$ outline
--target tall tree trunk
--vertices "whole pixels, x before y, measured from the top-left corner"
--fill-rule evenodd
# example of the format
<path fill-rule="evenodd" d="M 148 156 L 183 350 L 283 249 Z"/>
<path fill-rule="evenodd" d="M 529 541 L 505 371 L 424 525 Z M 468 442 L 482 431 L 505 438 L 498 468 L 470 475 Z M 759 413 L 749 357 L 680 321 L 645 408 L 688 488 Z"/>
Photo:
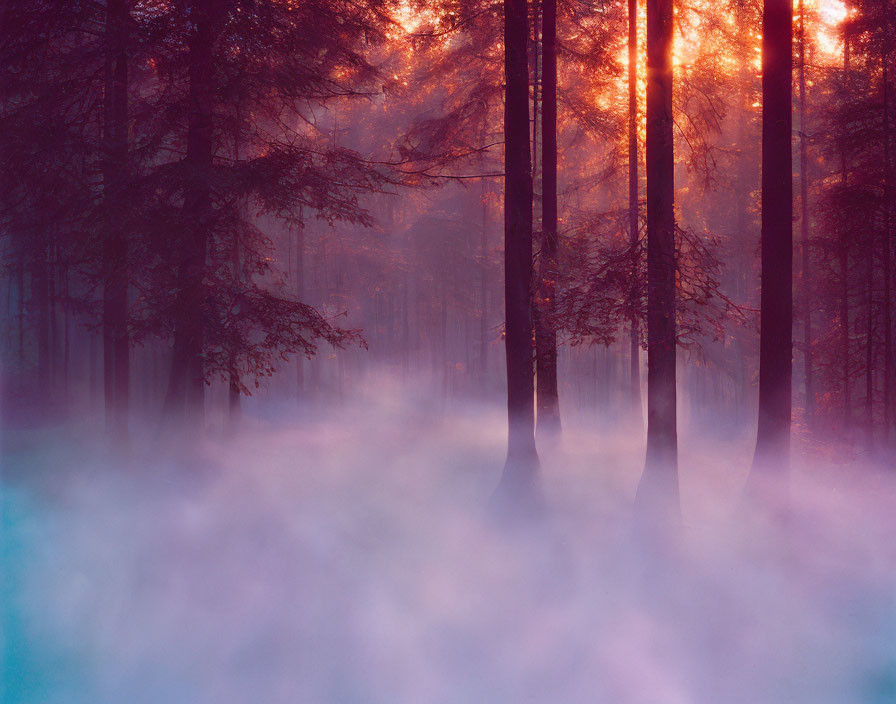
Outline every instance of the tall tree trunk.
<path fill-rule="evenodd" d="M 891 285 L 891 224 L 890 153 L 889 80 L 890 34 L 889 2 L 883 2 L 885 45 L 882 61 L 883 123 L 884 158 L 884 214 L 883 255 L 884 297 L 883 301 L 884 331 L 884 442 L 889 445 L 892 417 L 893 351 Z"/>
<path fill-rule="evenodd" d="M 559 405 L 557 361 L 557 337 L 554 320 L 555 296 L 555 283 L 557 276 L 558 237 L 557 174 L 557 75 L 556 40 L 557 0 L 543 0 L 542 22 L 542 236 L 539 279 L 538 306 L 536 313 L 536 328 L 537 434 L 549 440 L 557 438 L 561 429 Z"/>
<path fill-rule="evenodd" d="M 213 14 L 216 9 L 211 0 L 195 0 L 191 5 L 195 19 L 195 26 L 189 40 L 189 77 L 187 150 L 186 158 L 188 173 L 183 209 L 185 227 L 178 272 L 179 288 L 176 305 L 176 325 L 169 385 L 165 403 L 165 414 L 169 423 L 181 417 L 195 428 L 201 427 L 204 402 L 204 372 L 202 356 L 204 337 L 202 310 L 205 298 L 203 280 L 212 207 L 210 181 L 213 158 L 212 76 L 213 72 Z"/>
<path fill-rule="evenodd" d="M 534 438 L 534 365 L 532 342 L 532 322 L 530 312 L 530 289 L 532 278 L 532 232 L 533 200 L 529 137 L 527 36 L 527 0 L 504 0 L 505 92 L 504 130 L 505 140 L 505 341 L 508 401 L 508 453 L 501 484 L 505 494 L 531 494 L 536 488 L 538 464 Z"/>
<path fill-rule="evenodd" d="M 228 413 L 228 422 L 231 430 L 236 430 L 242 415 L 241 402 L 242 391 L 236 349 L 231 349 L 229 358 Z M 235 231 L 231 254 L 231 264 L 234 283 L 238 291 L 240 291 L 242 274 L 241 270 L 240 243 L 238 233 Z M 235 315 L 239 316 L 239 305 L 235 310 Z M 239 158 L 237 152 L 235 159 Z"/>
<path fill-rule="evenodd" d="M 481 181 L 481 224 L 480 241 L 479 296 L 480 311 L 479 322 L 479 367 L 480 381 L 484 382 L 488 375 L 488 292 L 487 288 L 488 280 L 488 230 L 489 218 L 487 197 L 488 193 L 487 181 L 484 177 Z M 482 142 L 484 145 L 484 134 Z"/>
<path fill-rule="evenodd" d="M 50 387 L 54 400 L 58 402 L 58 394 L 59 388 L 58 381 L 59 351 L 58 316 L 57 308 L 58 292 L 57 288 L 58 270 L 58 251 L 57 236 L 55 232 L 51 230 L 50 235 L 48 269 L 49 334 L 50 370 Z"/>
<path fill-rule="evenodd" d="M 871 450 L 874 440 L 873 415 L 873 408 L 874 370 L 873 366 L 874 358 L 873 352 L 874 332 L 874 292 L 873 288 L 874 280 L 874 242 L 870 242 L 866 254 L 866 279 L 865 283 L 866 293 L 866 326 L 865 357 L 865 430 L 866 446 Z"/>
<path fill-rule="evenodd" d="M 18 361 L 20 370 L 24 369 L 25 361 L 24 347 L 25 313 L 25 259 L 22 254 L 19 259 L 16 271 L 16 282 L 18 295 L 17 330 L 18 352 Z"/>
<path fill-rule="evenodd" d="M 799 0 L 799 99 L 800 145 L 801 252 L 802 258 L 801 276 L 802 280 L 804 381 L 805 385 L 805 410 L 806 422 L 810 427 L 814 425 L 815 409 L 815 395 L 813 379 L 812 328 L 812 305 L 810 263 L 810 230 L 808 197 L 810 180 L 809 172 L 806 79 L 805 40 L 805 15 L 804 0 Z"/>
<path fill-rule="evenodd" d="M 241 400 L 242 394 L 242 386 L 239 369 L 237 350 L 232 348 L 230 352 L 228 373 L 229 377 L 228 400 L 228 422 L 231 430 L 237 430 L 242 414 Z M 239 229 L 234 230 L 231 254 L 231 270 L 235 289 L 242 298 L 242 280 L 241 255 Z M 240 107 L 236 107 L 236 120 L 233 132 L 233 158 L 235 163 L 239 163 L 240 158 L 241 122 Z M 239 319 L 241 307 L 238 303 L 233 314 Z M 247 203 L 243 200 L 238 207 L 245 212 Z"/>
<path fill-rule="evenodd" d="M 541 17 L 542 0 L 531 0 L 532 21 L 531 48 L 529 55 L 531 63 L 531 103 L 532 107 L 531 116 L 531 170 L 533 182 L 533 230 L 538 221 L 539 189 L 538 191 L 539 167 L 538 162 L 541 124 L 539 107 L 542 100 L 542 63 L 542 50 L 541 39 L 539 35 L 539 25 Z"/>
<path fill-rule="evenodd" d="M 755 485 L 758 475 L 771 472 L 782 473 L 789 470 L 791 410 L 792 349 L 792 102 L 792 6 L 790 0 L 765 0 L 763 12 L 762 53 L 762 90 L 761 271 L 759 399 L 757 440 L 750 480 Z"/>
<path fill-rule="evenodd" d="M 70 319 L 70 284 L 68 267 L 64 266 L 61 272 L 61 286 L 64 303 L 62 307 L 63 321 L 63 335 L 62 366 L 62 383 L 61 388 L 62 398 L 68 403 L 70 388 L 70 381 L 69 377 L 70 373 L 71 342 Z"/>
<path fill-rule="evenodd" d="M 128 68 L 127 63 L 128 25 L 128 0 L 108 0 L 106 8 L 106 43 L 104 117 L 106 160 L 104 175 L 104 192 L 107 230 L 104 238 L 103 319 L 104 390 L 106 425 L 107 431 L 117 444 L 126 441 L 128 430 L 129 382 L 130 354 L 127 326 L 128 304 L 127 233 L 121 221 L 125 213 L 123 189 L 128 167 Z"/>
<path fill-rule="evenodd" d="M 37 323 L 38 376 L 36 385 L 40 409 L 46 410 L 50 404 L 51 388 L 50 379 L 51 369 L 50 346 L 50 316 L 49 295 L 48 252 L 45 233 L 37 233 L 35 239 L 38 244 L 32 264 L 31 281 L 31 289 L 32 309 L 36 309 L 38 318 Z"/>
<path fill-rule="evenodd" d="M 646 145 L 648 309 L 647 313 L 648 367 L 647 451 L 644 471 L 639 484 L 636 501 L 641 511 L 651 515 L 653 519 L 674 519 L 680 514 L 677 458 L 675 248 L 673 116 L 672 112 L 673 72 L 672 56 L 674 0 L 647 0 L 647 132 Z"/>
<path fill-rule="evenodd" d="M 628 211 L 630 244 L 633 254 L 640 251 L 638 244 L 639 239 L 638 134 L 637 82 L 638 76 L 638 35 L 637 22 L 638 4 L 637 0 L 628 0 L 628 180 L 629 194 Z M 631 297 L 629 303 L 631 314 L 630 328 L 629 387 L 633 416 L 639 424 L 643 424 L 640 375 L 640 329 L 638 316 L 640 305 L 639 261 L 634 259 L 633 264 Z"/>
<path fill-rule="evenodd" d="M 848 436 L 851 424 L 851 384 L 850 365 L 851 357 L 849 307 L 849 234 L 845 227 L 841 227 L 839 234 L 838 260 L 841 280 L 840 299 L 840 312 L 841 354 L 843 394 L 842 425 Z M 850 82 L 850 39 L 848 32 L 844 37 L 843 72 L 843 81 L 844 95 L 848 97 Z M 841 137 L 840 151 L 841 165 L 841 186 L 845 193 L 848 186 L 848 166 L 846 138 L 845 132 Z"/>
<path fill-rule="evenodd" d="M 304 220 L 300 217 L 302 221 L 300 225 L 296 228 L 295 251 L 295 290 L 298 301 L 303 301 L 305 295 L 304 272 Z M 301 402 L 304 395 L 304 353 L 298 353 L 296 359 L 296 382 L 297 396 Z"/>

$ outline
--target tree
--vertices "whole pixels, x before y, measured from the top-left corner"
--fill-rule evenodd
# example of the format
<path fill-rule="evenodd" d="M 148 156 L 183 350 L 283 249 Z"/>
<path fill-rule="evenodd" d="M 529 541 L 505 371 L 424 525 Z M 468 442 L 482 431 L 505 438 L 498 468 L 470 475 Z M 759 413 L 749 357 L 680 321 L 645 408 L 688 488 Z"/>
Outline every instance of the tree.
<path fill-rule="evenodd" d="M 122 0 L 108 0 L 106 7 L 106 45 L 104 99 L 104 138 L 106 149 L 104 173 L 105 227 L 103 258 L 103 315 L 104 381 L 107 429 L 116 442 L 123 442 L 127 436 L 130 366 L 129 362 L 128 305 L 128 246 L 123 214 L 128 167 L 128 41 L 130 1 Z"/>
<path fill-rule="evenodd" d="M 356 96 L 377 74 L 360 51 L 382 39 L 381 26 L 388 21 L 377 3 L 254 3 L 195 1 L 163 7 L 165 23 L 156 58 L 159 82 L 166 87 L 155 110 L 185 117 L 170 121 L 165 139 L 183 150 L 181 160 L 159 164 L 151 180 L 160 186 L 149 207 L 177 225 L 173 228 L 146 227 L 155 263 L 149 287 L 153 295 L 144 298 L 143 326 L 174 338 L 164 413 L 176 426 L 184 415 L 200 420 L 206 383 L 217 375 L 229 380 L 232 390 L 249 391 L 243 380 L 271 374 L 286 354 L 314 354 L 316 338 L 338 347 L 359 339 L 356 333 L 337 328 L 280 284 L 276 290 L 267 279 L 272 274 L 271 239 L 261 226 L 261 215 L 302 227 L 306 214 L 370 226 L 374 220 L 359 202 L 359 194 L 379 190 L 394 181 L 385 169 L 329 142 L 316 123 L 315 110 L 325 104 Z M 164 250 L 174 251 L 175 268 L 165 270 Z"/>
<path fill-rule="evenodd" d="M 19 341 L 22 387 L 16 390 L 23 404 L 43 413 L 62 407 L 63 396 L 55 379 L 67 374 L 65 350 L 60 350 L 56 311 L 61 307 L 67 326 L 71 311 L 89 309 L 94 300 L 82 290 L 67 293 L 73 269 L 93 283 L 103 280 L 96 264 L 103 261 L 100 206 L 98 183 L 102 177 L 103 64 L 107 54 L 104 32 L 96 32 L 105 25 L 102 8 L 92 3 L 59 5 L 32 0 L 20 3 L 5 3 L 0 11 L 0 63 L 3 67 L 3 79 L 0 83 L 0 158 L 3 164 L 0 183 L 0 224 L 6 244 L 4 263 L 8 268 L 15 261 L 19 304 Z M 32 368 L 27 362 L 29 333 L 33 333 L 37 364 Z"/>
<path fill-rule="evenodd" d="M 765 0 L 763 13 L 762 48 L 762 169 L 760 348 L 758 428 L 755 454 L 749 481 L 753 484 L 763 475 L 786 472 L 789 467 L 791 411 L 792 347 L 792 171 L 791 131 L 792 127 L 792 6 L 789 0 Z"/>
<path fill-rule="evenodd" d="M 647 443 L 645 468 L 638 487 L 636 502 L 642 510 L 661 518 L 675 516 L 679 511 L 677 452 L 676 388 L 676 312 L 673 117 L 672 112 L 673 86 L 673 65 L 672 61 L 674 0 L 647 0 L 647 125 L 646 158 L 647 192 L 647 326 L 648 380 Z"/>
<path fill-rule="evenodd" d="M 174 308 L 174 339 L 169 383 L 163 411 L 167 422 L 181 424 L 184 418 L 191 421 L 201 420 L 206 371 L 203 366 L 205 294 L 203 288 L 210 236 L 213 225 L 212 172 L 215 149 L 215 128 L 213 110 L 215 103 L 214 68 L 214 45 L 227 19 L 227 5 L 205 0 L 192 0 L 189 10 L 192 28 L 188 36 L 188 95 L 187 102 L 188 120 L 184 163 L 186 175 L 183 194 L 183 221 L 185 228 L 177 254 L 178 267 L 177 276 L 178 291 Z"/>
<path fill-rule="evenodd" d="M 557 0 L 543 0 L 542 32 L 543 49 L 542 78 L 542 235 L 539 262 L 539 284 L 535 314 L 537 402 L 537 434 L 547 439 L 556 438 L 560 431 L 560 421 L 557 367 L 557 334 L 555 321 L 557 268 L 558 261 L 557 198 Z"/>
<path fill-rule="evenodd" d="M 527 0 L 504 0 L 505 20 L 504 38 L 505 54 L 505 104 L 504 123 L 505 145 L 505 342 L 507 369 L 508 447 L 507 459 L 499 490 L 506 494 L 531 495 L 536 485 L 538 462 L 534 434 L 534 390 L 531 305 L 532 261 L 532 223 L 533 201 L 529 137 L 528 76 L 527 41 Z"/>
<path fill-rule="evenodd" d="M 630 246 L 637 247 L 640 237 L 638 170 L 639 160 L 638 151 L 638 116 L 637 93 L 638 71 L 638 0 L 628 0 L 628 190 L 628 225 Z M 639 423 L 643 423 L 641 395 L 640 370 L 640 329 L 638 316 L 632 316 L 630 323 L 630 358 L 629 362 L 630 390 L 633 412 Z M 640 295 L 640 288 L 637 284 L 637 270 L 633 270 L 632 277 L 631 306 L 632 310 L 637 308 L 636 302 Z"/>
<path fill-rule="evenodd" d="M 812 327 L 812 300 L 810 266 L 810 216 L 809 199 L 810 183 L 808 149 L 806 58 L 806 10 L 803 0 L 799 0 L 799 97 L 799 116 L 800 184 L 801 276 L 803 319 L 803 337 L 805 405 L 806 422 L 812 425 L 815 413 L 815 389 L 813 380 Z"/>

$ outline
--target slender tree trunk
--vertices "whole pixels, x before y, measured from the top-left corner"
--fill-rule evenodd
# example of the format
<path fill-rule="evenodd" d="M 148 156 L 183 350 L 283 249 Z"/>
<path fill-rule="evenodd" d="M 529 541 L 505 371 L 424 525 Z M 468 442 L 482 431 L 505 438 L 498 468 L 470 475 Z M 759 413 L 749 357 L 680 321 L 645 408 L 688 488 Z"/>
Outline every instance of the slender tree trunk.
<path fill-rule="evenodd" d="M 890 33 L 889 2 L 883 2 L 885 39 L 885 48 L 882 60 L 883 124 L 884 158 L 884 212 L 883 255 L 884 296 L 883 300 L 884 332 L 884 442 L 889 445 L 892 418 L 893 348 L 891 286 L 891 225 L 890 152 L 889 81 Z"/>
<path fill-rule="evenodd" d="M 67 404 L 69 396 L 69 377 L 71 349 L 70 341 L 70 284 L 68 266 L 62 268 L 61 277 L 62 279 L 61 284 L 64 301 L 62 308 L 63 320 L 62 388 L 62 396 Z"/>
<path fill-rule="evenodd" d="M 802 258 L 801 276 L 802 280 L 804 380 L 805 386 L 805 410 L 806 422 L 810 427 L 814 425 L 815 409 L 815 393 L 813 381 L 812 324 L 812 304 L 810 262 L 810 250 L 809 187 L 810 181 L 808 155 L 808 141 L 805 46 L 805 15 L 804 0 L 799 0 L 799 99 L 800 145 L 801 252 Z"/>
<path fill-rule="evenodd" d="M 484 382 L 488 375 L 488 296 L 487 286 L 488 282 L 488 226 L 489 222 L 487 181 L 484 177 L 481 181 L 481 222 L 480 245 L 479 294 L 480 309 L 479 324 L 479 344 L 480 348 L 479 361 L 480 380 Z"/>
<path fill-rule="evenodd" d="M 23 369 L 25 364 L 24 345 L 25 295 L 25 261 L 24 256 L 21 256 L 16 271 L 16 280 L 18 295 L 18 311 L 17 315 L 18 341 L 18 352 L 19 370 Z"/>
<path fill-rule="evenodd" d="M 97 371 L 98 343 L 98 335 L 92 331 L 88 331 L 89 339 L 88 352 L 89 358 L 88 362 L 89 366 L 89 384 L 90 402 L 91 410 L 95 410 L 98 405 L 98 375 Z"/>
<path fill-rule="evenodd" d="M 195 0 L 191 5 L 195 18 L 195 27 L 189 39 L 189 108 L 186 161 L 190 171 L 183 206 L 185 228 L 178 271 L 179 289 L 177 298 L 176 325 L 169 385 L 165 403 L 165 414 L 169 422 L 175 422 L 179 415 L 195 428 L 201 427 L 205 384 L 202 354 L 204 342 L 202 311 L 204 304 L 203 272 L 205 267 L 212 205 L 209 181 L 213 158 L 213 126 L 211 85 L 213 69 L 213 13 L 216 9 L 211 0 Z"/>
<path fill-rule="evenodd" d="M 48 275 L 49 329 L 50 374 L 49 378 L 50 386 L 53 397 L 57 402 L 59 388 L 58 384 L 59 348 L 58 319 L 57 303 L 58 297 L 57 283 L 58 275 L 58 249 L 56 233 L 51 231 L 49 248 Z"/>
<path fill-rule="evenodd" d="M 127 325 L 128 305 L 128 275 L 127 262 L 128 250 L 126 230 L 121 221 L 126 212 L 123 189 L 128 167 L 128 68 L 127 64 L 128 0 L 108 0 L 106 10 L 106 65 L 104 111 L 104 121 L 106 148 L 106 163 L 104 178 L 107 229 L 104 241 L 103 319 L 104 389 L 106 424 L 107 431 L 117 444 L 126 442 L 128 430 L 129 383 L 130 355 Z"/>
<path fill-rule="evenodd" d="M 634 253 L 640 251 L 639 244 L 638 131 L 637 81 L 638 77 L 638 35 L 637 22 L 638 4 L 637 0 L 628 0 L 628 176 L 629 198 L 628 209 L 630 245 Z M 629 386 L 633 416 L 639 424 L 643 424 L 643 413 L 641 397 L 640 368 L 640 326 L 639 322 L 640 296 L 640 276 L 639 257 L 633 261 L 631 298 L 629 304 L 631 315 L 630 327 Z"/>
<path fill-rule="evenodd" d="M 231 348 L 229 359 L 228 422 L 232 431 L 237 429 L 242 415 L 241 400 L 242 392 L 237 350 Z M 234 233 L 231 254 L 231 270 L 234 283 L 239 296 L 242 296 L 241 246 L 238 228 Z M 240 139 L 241 119 L 239 106 L 236 108 L 236 123 L 233 134 L 233 160 L 238 164 L 240 157 Z M 236 304 L 235 315 L 238 319 L 240 313 L 240 305 Z M 243 211 L 246 207 L 246 203 L 244 202 L 239 205 Z"/>
<path fill-rule="evenodd" d="M 757 441 L 750 481 L 755 485 L 758 473 L 783 473 L 789 470 L 791 412 L 792 346 L 792 109 L 792 8 L 790 0 L 765 0 L 763 14 L 762 49 L 762 160 L 761 271 L 759 400 Z"/>
<path fill-rule="evenodd" d="M 241 417 L 241 399 L 242 393 L 237 354 L 235 349 L 231 349 L 229 359 L 228 420 L 231 430 L 236 430 Z M 237 233 L 235 231 L 231 255 L 231 264 L 234 283 L 239 291 L 242 284 L 241 280 L 240 241 Z M 239 316 L 239 306 L 237 306 L 235 315 Z"/>
<path fill-rule="evenodd" d="M 37 390 L 40 406 L 45 409 L 49 406 L 51 392 L 50 377 L 51 370 L 50 345 L 50 317 L 49 294 L 48 253 L 45 235 L 39 233 L 35 238 L 39 245 L 32 264 L 31 289 L 32 308 L 37 310 L 37 335 L 38 369 Z"/>
<path fill-rule="evenodd" d="M 541 92 L 542 87 L 541 42 L 539 35 L 539 25 L 542 0 L 526 0 L 531 2 L 532 17 L 531 51 L 532 95 L 531 99 L 532 107 L 531 130 L 531 171 L 533 182 L 533 228 L 537 220 L 539 195 L 538 190 L 539 164 L 538 164 L 540 133 L 540 113 L 539 108 L 542 99 Z"/>
<path fill-rule="evenodd" d="M 850 366 L 851 356 L 849 306 L 848 259 L 848 248 L 845 231 L 841 231 L 838 257 L 841 283 L 840 294 L 840 311 L 841 363 L 842 367 L 841 372 L 843 388 L 843 426 L 848 434 L 851 424 L 851 381 Z"/>
<path fill-rule="evenodd" d="M 735 249 L 734 253 L 735 291 L 742 301 L 753 301 L 755 285 L 752 275 L 754 247 L 751 238 L 753 233 L 748 211 L 750 197 L 755 181 L 755 168 L 758 162 L 748 132 L 748 117 L 752 109 L 754 72 L 747 62 L 741 62 L 738 69 L 738 82 L 741 89 L 740 108 L 737 112 L 737 160 L 735 206 Z M 736 347 L 738 362 L 739 382 L 737 386 L 737 407 L 735 412 L 738 420 L 745 423 L 752 421 L 748 392 L 750 380 L 747 368 L 747 351 L 741 340 Z M 734 8 L 738 42 L 743 47 L 752 48 L 754 40 L 747 12 L 749 0 L 737 0 Z"/>
<path fill-rule="evenodd" d="M 530 494 L 536 489 L 538 462 L 534 439 L 534 379 L 530 293 L 532 277 L 532 228 L 533 200 L 529 137 L 527 36 L 527 0 L 504 0 L 505 92 L 504 132 L 505 136 L 505 339 L 508 397 L 508 455 L 501 483 L 505 494 Z"/>
<path fill-rule="evenodd" d="M 873 290 L 874 278 L 874 248 L 872 240 L 867 249 L 866 260 L 866 319 L 865 362 L 865 430 L 866 446 L 871 450 L 874 440 L 873 415 L 873 382 L 874 374 L 873 363 L 874 319 L 874 294 Z"/>
<path fill-rule="evenodd" d="M 650 515 L 653 520 L 675 519 L 680 513 L 677 459 L 675 247 L 673 118 L 672 110 L 673 78 L 672 60 L 674 0 L 647 0 L 647 133 L 646 146 L 648 310 L 647 314 L 648 372 L 647 446 L 645 468 L 639 484 L 636 501 L 641 512 Z"/>
<path fill-rule="evenodd" d="M 542 30 L 542 229 L 538 305 L 536 312 L 536 369 L 538 413 L 537 418 L 537 432 L 547 440 L 556 439 L 561 429 L 559 403 L 557 362 L 557 337 L 554 320 L 555 296 L 555 283 L 557 276 L 558 237 L 557 174 L 557 75 L 556 40 L 557 0 L 543 0 Z"/>
<path fill-rule="evenodd" d="M 304 220 L 302 217 L 302 223 L 296 228 L 295 251 L 295 288 L 298 301 L 303 301 L 305 295 L 304 268 Z M 298 399 L 302 400 L 304 393 L 304 353 L 299 353 L 296 358 L 296 386 Z"/>
<path fill-rule="evenodd" d="M 840 303 L 841 360 L 842 366 L 843 400 L 843 428 L 849 436 L 851 422 L 851 382 L 850 365 L 851 357 L 849 307 L 849 234 L 845 227 L 841 227 L 839 237 L 838 260 L 841 280 Z M 844 54 L 843 71 L 844 93 L 848 96 L 850 82 L 849 78 L 850 68 L 850 40 L 848 33 L 844 38 Z M 840 153 L 841 161 L 841 187 L 845 192 L 848 186 L 848 165 L 846 149 L 846 137 L 844 133 L 841 137 Z"/>

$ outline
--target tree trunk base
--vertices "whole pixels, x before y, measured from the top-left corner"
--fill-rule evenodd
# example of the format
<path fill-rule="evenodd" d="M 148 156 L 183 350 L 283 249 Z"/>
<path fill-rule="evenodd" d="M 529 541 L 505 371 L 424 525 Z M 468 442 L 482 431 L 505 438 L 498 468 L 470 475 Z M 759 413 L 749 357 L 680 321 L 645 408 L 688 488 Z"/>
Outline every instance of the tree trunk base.
<path fill-rule="evenodd" d="M 645 467 L 638 485 L 633 507 L 635 522 L 642 532 L 652 535 L 661 536 L 668 531 L 677 531 L 681 528 L 682 520 L 677 462 L 674 452 L 666 452 L 667 457 L 658 457 L 656 453 L 650 453 L 645 463 Z"/>
<path fill-rule="evenodd" d="M 540 479 L 540 464 L 537 454 L 533 453 L 508 455 L 500 481 L 491 497 L 490 510 L 500 520 L 509 522 L 526 521 L 541 517 L 545 512 L 545 502 Z"/>

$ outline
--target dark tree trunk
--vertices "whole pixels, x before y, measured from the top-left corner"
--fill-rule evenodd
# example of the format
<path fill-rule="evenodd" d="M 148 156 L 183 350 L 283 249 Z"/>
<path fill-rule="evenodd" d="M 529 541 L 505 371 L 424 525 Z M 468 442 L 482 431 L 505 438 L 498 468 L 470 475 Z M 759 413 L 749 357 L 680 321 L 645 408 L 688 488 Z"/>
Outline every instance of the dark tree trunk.
<path fill-rule="evenodd" d="M 542 228 L 538 305 L 536 312 L 536 330 L 537 434 L 547 439 L 556 439 L 561 430 L 559 404 L 557 364 L 557 336 L 554 321 L 554 293 L 557 274 L 558 236 L 557 227 L 557 81 L 556 36 L 557 0 L 543 0 L 542 24 Z"/>
<path fill-rule="evenodd" d="M 790 0 L 765 0 L 763 15 L 762 50 L 762 170 L 760 346 L 759 397 L 757 441 L 750 481 L 755 484 L 758 474 L 771 472 L 781 474 L 789 469 L 791 413 L 792 347 L 792 149 L 791 141 L 792 119 L 792 6 Z"/>
<path fill-rule="evenodd" d="M 242 385 L 240 376 L 238 355 L 236 349 L 231 349 L 229 358 L 228 411 L 228 422 L 231 429 L 235 431 L 238 427 L 242 416 Z M 243 273 L 241 265 L 241 245 L 238 228 L 233 234 L 233 240 L 231 252 L 231 270 L 235 288 L 238 292 L 238 296 L 242 297 L 242 279 Z M 236 120 L 233 131 L 233 158 L 235 163 L 239 163 L 240 157 L 240 134 L 241 124 L 240 109 L 237 105 L 236 112 Z M 240 305 L 235 306 L 235 316 L 240 317 Z M 241 203 L 241 209 L 245 212 L 247 204 L 245 200 Z"/>
<path fill-rule="evenodd" d="M 882 60 L 883 127 L 884 155 L 884 227 L 882 247 L 883 255 L 884 296 L 883 300 L 884 332 L 884 442 L 889 445 L 892 417 L 893 348 L 892 341 L 891 272 L 891 225 L 890 152 L 889 129 L 890 125 L 889 110 L 889 80 L 890 34 L 889 2 L 883 2 L 885 45 Z"/>
<path fill-rule="evenodd" d="M 54 401 L 58 402 L 59 350 L 58 317 L 57 308 L 58 292 L 57 288 L 58 268 L 58 246 L 56 241 L 57 237 L 55 232 L 51 232 L 50 237 L 48 269 L 49 334 L 50 369 L 49 378 L 49 384 Z"/>
<path fill-rule="evenodd" d="M 842 377 L 843 391 L 843 429 L 849 434 L 851 423 L 851 385 L 850 362 L 851 347 L 850 342 L 849 309 L 849 235 L 845 227 L 841 227 L 839 234 L 839 245 L 838 258 L 841 282 L 839 315 L 840 319 Z M 845 98 L 849 91 L 850 55 L 850 38 L 847 33 L 844 39 L 843 72 L 843 79 Z M 841 137 L 840 153 L 841 161 L 841 187 L 846 190 L 848 183 L 848 163 L 846 149 L 846 137 L 844 133 Z"/>
<path fill-rule="evenodd" d="M 242 392 L 237 353 L 235 349 L 231 349 L 229 361 L 228 420 L 231 430 L 235 430 L 238 426 L 242 415 L 241 400 Z M 232 273 L 237 290 L 240 290 L 242 274 L 241 267 L 240 240 L 238 235 L 235 231 L 231 255 L 231 261 Z M 238 135 L 235 139 L 235 160 L 239 160 L 238 149 Z M 236 306 L 236 315 L 239 316 L 239 306 Z"/>
<path fill-rule="evenodd" d="M 297 299 L 300 302 L 304 300 L 305 291 L 304 278 L 304 222 L 296 228 L 295 253 L 295 288 Z M 297 395 L 300 401 L 304 394 L 304 355 L 300 352 L 296 358 L 296 383 Z"/>
<path fill-rule="evenodd" d="M 873 410 L 874 370 L 873 366 L 874 358 L 873 352 L 874 344 L 874 319 L 875 315 L 874 296 L 874 244 L 872 240 L 867 249 L 866 256 L 866 279 L 865 284 L 866 292 L 866 329 L 865 352 L 865 430 L 866 446 L 871 449 L 874 443 Z"/>
<path fill-rule="evenodd" d="M 61 273 L 61 286 L 64 303 L 62 307 L 63 321 L 62 360 L 62 383 L 61 388 L 62 398 L 68 403 L 70 387 L 69 379 L 71 354 L 70 302 L 70 284 L 68 267 L 63 267 Z"/>
<path fill-rule="evenodd" d="M 527 0 L 505 0 L 505 104 L 504 123 L 505 145 L 505 338 L 508 402 L 508 455 L 501 484 L 505 494 L 532 494 L 537 482 L 538 461 L 534 439 L 534 364 L 532 342 L 532 322 L 530 312 L 530 289 L 532 277 L 532 232 L 533 200 L 529 132 L 527 36 Z"/>
<path fill-rule="evenodd" d="M 129 383 L 129 337 L 127 327 L 128 304 L 127 233 L 121 221 L 126 211 L 123 191 L 128 165 L 128 69 L 127 62 L 128 0 L 109 0 L 106 9 L 106 45 L 104 115 L 106 154 L 104 181 L 107 232 L 104 241 L 103 319 L 104 387 L 106 430 L 117 443 L 126 442 L 128 429 Z"/>
<path fill-rule="evenodd" d="M 629 197 L 628 210 L 630 245 L 634 253 L 638 251 L 639 229 L 638 147 L 637 68 L 638 61 L 637 40 L 637 17 L 638 5 L 637 0 L 628 0 L 628 96 L 629 100 L 628 113 L 628 175 Z M 633 416 L 639 424 L 643 424 L 643 414 L 641 398 L 640 367 L 640 334 L 638 313 L 640 292 L 638 260 L 633 260 L 631 299 L 629 303 L 631 313 L 630 330 L 629 387 Z"/>
<path fill-rule="evenodd" d="M 178 270 L 179 288 L 176 305 L 176 322 L 171 371 L 165 405 L 166 420 L 171 423 L 181 417 L 195 427 L 201 426 L 204 401 L 204 373 L 202 356 L 204 336 L 202 317 L 204 302 L 203 275 L 205 266 L 212 206 L 209 181 L 213 158 L 212 76 L 213 68 L 213 19 L 214 5 L 208 0 L 196 0 L 191 6 L 195 15 L 195 27 L 189 41 L 189 110 L 186 158 L 188 173 L 183 209 L 184 232 Z"/>
<path fill-rule="evenodd" d="M 31 290 L 32 308 L 37 310 L 37 338 L 38 368 L 37 391 L 40 408 L 46 409 L 50 404 L 51 387 L 50 382 L 51 367 L 50 350 L 50 315 L 49 292 L 48 257 L 47 245 L 44 235 L 38 233 L 35 239 L 39 245 L 36 251 L 32 265 L 31 282 Z"/>
<path fill-rule="evenodd" d="M 646 144 L 648 308 L 647 312 L 648 374 L 647 446 L 645 467 L 638 489 L 636 501 L 640 509 L 658 519 L 668 517 L 673 519 L 680 514 L 677 460 L 675 274 L 674 168 L 672 103 L 673 81 L 672 50 L 674 0 L 647 0 L 647 135 Z"/>
<path fill-rule="evenodd" d="M 802 261 L 801 274 L 803 313 L 803 343 L 806 422 L 810 427 L 814 425 L 815 411 L 815 394 L 813 378 L 812 329 L 812 306 L 810 261 L 809 181 L 808 142 L 805 47 L 805 15 L 804 0 L 799 1 L 799 96 L 800 150 L 801 249 Z"/>
<path fill-rule="evenodd" d="M 23 369 L 25 364 L 24 344 L 25 316 L 25 258 L 20 257 L 16 271 L 16 282 L 18 294 L 17 331 L 19 370 Z"/>

